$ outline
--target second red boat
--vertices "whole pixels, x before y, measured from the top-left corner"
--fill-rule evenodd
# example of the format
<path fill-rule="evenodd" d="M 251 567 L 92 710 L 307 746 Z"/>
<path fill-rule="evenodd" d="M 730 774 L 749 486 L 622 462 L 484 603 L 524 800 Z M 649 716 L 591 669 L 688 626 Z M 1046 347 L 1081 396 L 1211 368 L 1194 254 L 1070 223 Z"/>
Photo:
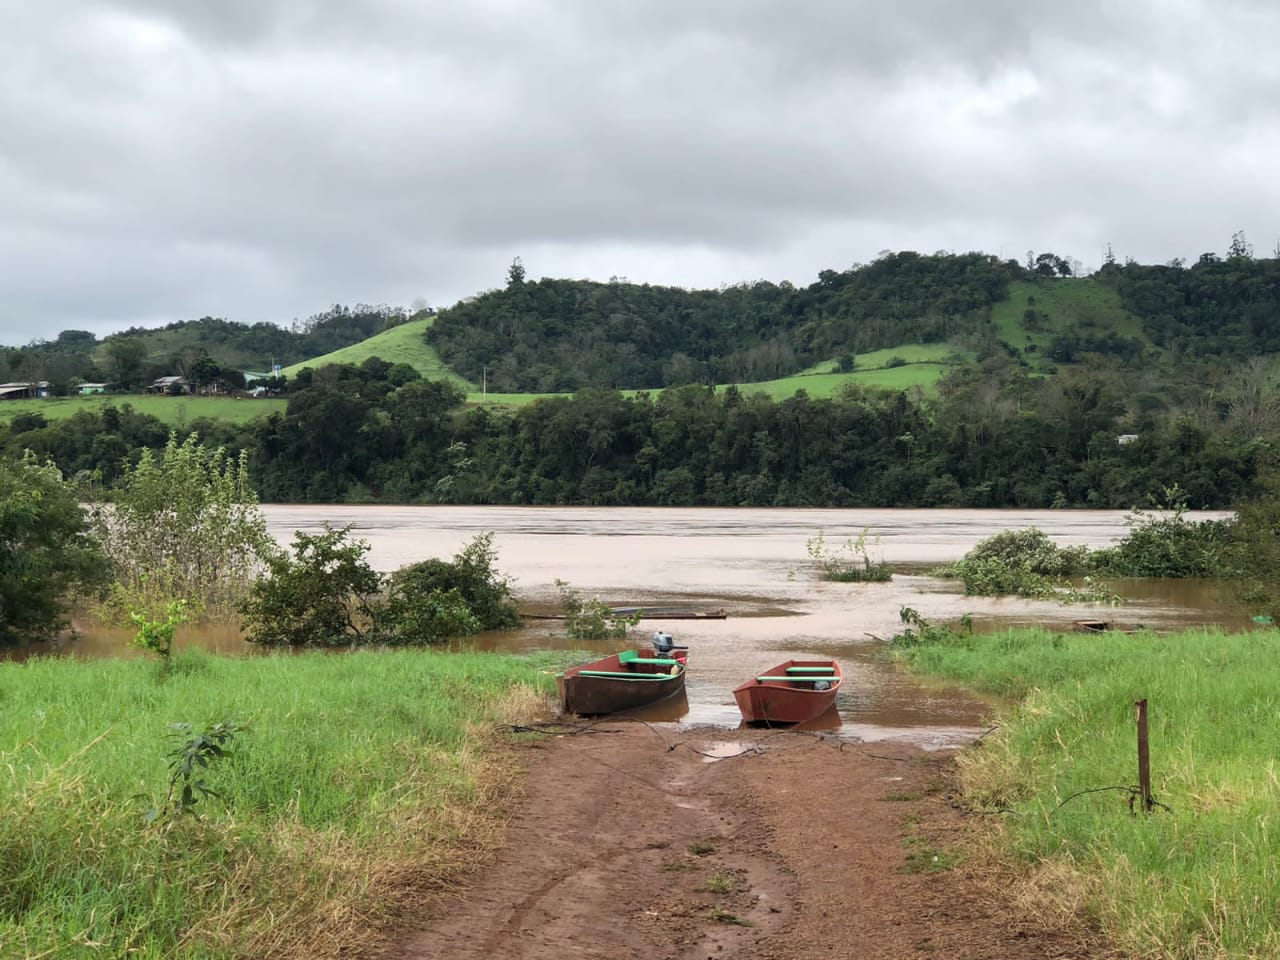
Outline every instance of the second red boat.
<path fill-rule="evenodd" d="M 733 694 L 745 722 L 760 724 L 802 724 L 821 715 L 833 705 L 842 679 L 841 669 L 837 661 L 826 659 L 803 660 L 793 659 L 779 664 L 737 687 Z"/>

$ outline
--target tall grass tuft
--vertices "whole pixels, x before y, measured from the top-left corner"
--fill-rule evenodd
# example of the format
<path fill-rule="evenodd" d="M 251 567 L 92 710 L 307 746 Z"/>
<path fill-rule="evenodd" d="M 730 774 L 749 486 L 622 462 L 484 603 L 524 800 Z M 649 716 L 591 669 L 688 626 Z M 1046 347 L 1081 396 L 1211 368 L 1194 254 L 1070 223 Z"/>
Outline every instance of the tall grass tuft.
<path fill-rule="evenodd" d="M 1280 956 L 1280 926 L 1275 923 L 1275 905 L 1280 902 L 1280 862 L 1275 857 L 1280 790 L 1280 632 L 1269 630 L 1236 635 L 1194 630 L 1171 635 L 1022 631 L 993 634 L 952 634 L 944 643 L 915 645 L 901 654 L 921 671 L 959 680 L 1015 704 L 1004 711 L 998 732 L 961 758 L 961 778 L 971 803 L 1003 814 L 1001 838 L 1006 850 L 1057 878 L 1053 886 L 1084 903 L 1131 954 L 1194 959 Z M 1149 815 L 1133 811 L 1127 789 L 1137 783 L 1134 702 L 1142 697 L 1149 700 L 1152 787 L 1161 807 Z"/>
<path fill-rule="evenodd" d="M 176 656 L 163 684 L 146 661 L 33 660 L 23 664 L 0 663 L 0 929 L 0 956 L 126 956 L 146 958 L 329 957 L 371 946 L 417 900 L 440 893 L 497 837 L 501 807 L 511 794 L 515 761 L 492 734 L 496 722 L 544 705 L 548 680 L 520 657 L 399 651 L 228 659 L 195 652 Z M 166 807 L 173 722 L 196 727 L 235 722 L 234 755 L 211 763 L 200 774 L 212 792 L 185 810 Z"/>

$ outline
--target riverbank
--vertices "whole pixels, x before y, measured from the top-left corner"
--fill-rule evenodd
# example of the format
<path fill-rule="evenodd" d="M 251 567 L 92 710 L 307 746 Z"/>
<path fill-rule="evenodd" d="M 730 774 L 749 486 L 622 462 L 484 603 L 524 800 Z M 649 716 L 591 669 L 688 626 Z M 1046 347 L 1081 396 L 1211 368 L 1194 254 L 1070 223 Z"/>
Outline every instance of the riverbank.
<path fill-rule="evenodd" d="M 990 813 L 1000 849 L 1016 863 L 1052 879 L 1052 898 L 1065 908 L 1082 907 L 1099 919 L 1117 944 L 1133 954 L 1200 960 L 1280 956 L 1280 930 L 1275 921 L 1275 905 L 1280 902 L 1280 868 L 1275 859 L 1274 817 L 1280 792 L 1275 746 L 1280 739 L 1280 631 L 1271 628 L 1229 634 L 1209 628 L 1175 633 L 1057 633 L 1031 630 L 980 635 L 933 627 L 903 654 L 916 670 L 963 683 L 1012 704 L 979 749 L 966 751 L 957 763 L 958 783 L 969 808 Z M 1152 805 L 1147 813 L 1140 786 L 1135 703 L 1145 701 Z"/>

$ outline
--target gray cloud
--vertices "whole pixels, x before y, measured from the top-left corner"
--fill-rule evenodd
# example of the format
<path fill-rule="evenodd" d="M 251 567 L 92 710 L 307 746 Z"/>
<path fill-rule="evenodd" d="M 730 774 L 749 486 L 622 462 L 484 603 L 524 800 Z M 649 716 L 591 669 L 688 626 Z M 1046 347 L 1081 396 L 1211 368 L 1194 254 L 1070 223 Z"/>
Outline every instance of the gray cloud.
<path fill-rule="evenodd" d="M 448 303 L 501 283 L 509 259 L 521 254 L 531 276 L 583 276 L 699 286 L 761 278 L 809 283 L 821 269 L 872 259 L 881 249 L 980 249 L 1020 258 L 1027 249 L 1053 250 L 1096 266 L 1104 245 L 1148 263 L 1222 248 L 1239 228 L 1268 253 L 1280 228 L 1270 161 L 1280 136 L 1274 113 L 1280 66 L 1269 53 L 1280 34 L 1280 11 L 1263 2 L 1039 5 L 1000 0 L 971 4 L 926 0 L 905 4 L 722 0 L 694 3 L 581 0 L 423 4 L 406 0 L 72 0 L 56 5 L 0 0 L 6 31 L 0 38 L 0 343 L 18 343 L 73 327 L 108 331 L 211 314 L 238 320 L 287 322 L 339 302 Z"/>

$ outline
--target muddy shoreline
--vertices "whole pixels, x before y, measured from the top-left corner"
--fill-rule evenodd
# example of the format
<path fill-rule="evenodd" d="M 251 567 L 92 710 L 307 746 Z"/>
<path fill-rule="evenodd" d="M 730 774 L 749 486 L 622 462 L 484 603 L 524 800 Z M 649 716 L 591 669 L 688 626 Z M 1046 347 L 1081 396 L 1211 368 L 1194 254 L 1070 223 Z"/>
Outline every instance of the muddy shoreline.
<path fill-rule="evenodd" d="M 905 743 L 854 743 L 818 732 L 689 728 L 605 719 L 512 747 L 525 771 L 524 792 L 495 860 L 478 866 L 469 882 L 416 919 L 417 930 L 405 931 L 382 960 L 599 958 L 806 960 L 810 958 L 1092 958 L 1117 956 L 1082 922 L 1038 918 L 1009 893 L 1018 880 L 964 852 L 977 824 L 954 801 L 953 752 L 925 751 Z"/>

